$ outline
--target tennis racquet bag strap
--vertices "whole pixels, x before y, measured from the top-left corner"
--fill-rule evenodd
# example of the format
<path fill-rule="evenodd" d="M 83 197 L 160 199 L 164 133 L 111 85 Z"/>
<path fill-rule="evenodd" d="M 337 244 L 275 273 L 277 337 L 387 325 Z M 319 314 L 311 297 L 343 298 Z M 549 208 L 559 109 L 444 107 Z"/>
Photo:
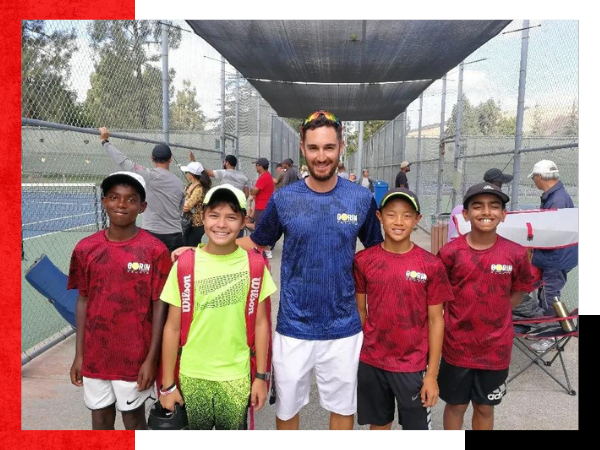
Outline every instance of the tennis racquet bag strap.
<path fill-rule="evenodd" d="M 246 319 L 247 343 L 250 350 L 250 365 L 251 387 L 254 381 L 257 368 L 256 361 L 255 329 L 260 293 L 262 288 L 264 269 L 268 265 L 268 261 L 264 256 L 263 252 L 256 248 L 248 251 L 250 274 L 250 288 L 248 292 L 245 311 Z M 267 356 L 267 372 L 270 372 L 272 354 L 271 345 L 271 325 L 270 298 L 266 298 L 264 301 L 267 307 L 266 311 L 269 324 L 269 344 Z M 249 429 L 254 431 L 254 408 L 250 405 L 249 415 L 250 419 Z M 267 379 L 267 392 L 269 389 L 270 381 Z"/>
<path fill-rule="evenodd" d="M 174 379 L 179 389 L 179 374 L 180 360 L 182 348 L 186 343 L 193 316 L 194 306 L 194 265 L 195 253 L 194 249 L 189 249 L 182 254 L 178 259 L 177 264 L 177 274 L 181 303 L 181 316 L 180 341 L 177 358 L 174 370 Z M 162 363 L 159 363 L 157 375 L 157 393 L 160 398 L 160 389 L 162 385 L 163 374 L 162 369 Z"/>

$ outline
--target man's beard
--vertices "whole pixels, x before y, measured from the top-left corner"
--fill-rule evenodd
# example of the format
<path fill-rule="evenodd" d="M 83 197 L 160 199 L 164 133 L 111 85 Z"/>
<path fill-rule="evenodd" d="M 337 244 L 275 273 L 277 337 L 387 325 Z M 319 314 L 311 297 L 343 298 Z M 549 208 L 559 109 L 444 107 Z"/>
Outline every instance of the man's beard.
<path fill-rule="evenodd" d="M 319 175 L 318 177 L 313 170 L 313 164 L 307 161 L 307 164 L 310 175 L 316 180 L 319 181 L 326 181 L 330 179 L 335 175 L 337 166 L 339 162 L 339 157 L 331 166 L 331 170 L 323 176 Z"/>

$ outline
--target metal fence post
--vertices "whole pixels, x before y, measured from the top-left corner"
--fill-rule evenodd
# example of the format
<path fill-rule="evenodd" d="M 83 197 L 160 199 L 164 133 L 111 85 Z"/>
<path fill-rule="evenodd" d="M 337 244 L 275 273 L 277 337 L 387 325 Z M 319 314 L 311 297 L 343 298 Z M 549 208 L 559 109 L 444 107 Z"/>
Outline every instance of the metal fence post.
<path fill-rule="evenodd" d="M 221 129 L 220 142 L 221 146 L 220 147 L 223 160 L 225 156 L 225 60 L 223 56 L 221 58 Z"/>
<path fill-rule="evenodd" d="M 163 131 L 165 143 L 169 145 L 169 81 L 168 58 L 168 50 L 169 46 L 168 39 L 167 24 L 161 24 L 162 44 L 162 99 L 163 103 L 162 107 L 163 115 Z"/>
<path fill-rule="evenodd" d="M 422 138 L 421 134 L 422 130 L 422 122 L 423 100 L 423 93 L 419 97 L 419 111 L 418 134 L 417 157 L 417 161 L 419 161 L 417 168 L 417 172 L 416 183 L 417 183 L 415 192 L 418 198 L 421 192 L 421 186 L 422 164 L 421 162 Z"/>
<path fill-rule="evenodd" d="M 461 153 L 460 144 L 462 110 L 463 106 L 462 93 L 464 66 L 464 62 L 461 62 L 459 66 L 458 100 L 457 101 L 457 111 L 455 125 L 455 136 L 454 140 L 455 144 L 454 153 L 454 170 L 452 198 L 452 206 L 456 205 L 457 201 L 459 185 L 461 187 L 461 180 L 462 172 L 459 172 L 459 157 Z"/>
<path fill-rule="evenodd" d="M 442 188 L 445 157 L 445 145 L 444 141 L 445 135 L 445 113 L 446 91 L 447 74 L 443 76 L 442 85 L 441 115 L 440 120 L 440 138 L 439 151 L 438 174 L 436 206 L 436 214 L 440 214 L 441 212 Z"/>

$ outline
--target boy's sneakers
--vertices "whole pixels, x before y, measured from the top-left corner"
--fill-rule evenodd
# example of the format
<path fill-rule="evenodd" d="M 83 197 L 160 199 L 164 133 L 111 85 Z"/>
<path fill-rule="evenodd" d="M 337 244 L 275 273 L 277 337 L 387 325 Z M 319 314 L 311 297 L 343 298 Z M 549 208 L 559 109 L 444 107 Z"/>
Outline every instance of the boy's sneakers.
<path fill-rule="evenodd" d="M 531 349 L 537 353 L 543 353 L 550 348 L 553 344 L 554 343 L 552 339 L 541 339 L 537 342 L 533 343 L 530 347 Z"/>
<path fill-rule="evenodd" d="M 272 259 L 272 251 L 270 250 L 266 250 L 265 253 L 265 255 L 268 259 Z"/>

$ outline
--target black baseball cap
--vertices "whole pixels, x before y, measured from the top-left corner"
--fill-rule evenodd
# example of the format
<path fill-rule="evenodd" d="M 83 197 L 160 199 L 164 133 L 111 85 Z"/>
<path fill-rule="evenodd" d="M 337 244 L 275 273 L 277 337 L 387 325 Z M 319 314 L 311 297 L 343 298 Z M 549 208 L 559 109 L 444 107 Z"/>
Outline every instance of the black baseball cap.
<path fill-rule="evenodd" d="M 385 205 L 388 201 L 394 198 L 402 198 L 408 201 L 414 208 L 417 213 L 420 214 L 420 205 L 417 196 L 411 191 L 405 188 L 395 188 L 386 192 L 382 199 L 380 203 L 379 210 L 381 211 Z"/>
<path fill-rule="evenodd" d="M 170 148 L 168 145 L 164 144 L 157 144 L 154 148 L 152 152 L 152 157 L 156 160 L 167 161 L 172 157 L 172 153 Z"/>
<path fill-rule="evenodd" d="M 283 159 L 282 164 L 287 164 L 291 166 L 293 165 L 293 160 L 289 158 L 284 160 Z"/>
<path fill-rule="evenodd" d="M 510 199 L 508 195 L 503 192 L 499 187 L 489 182 L 477 184 L 468 189 L 464 197 L 463 202 L 463 207 L 467 209 L 469 200 L 473 197 L 482 194 L 491 194 L 496 196 L 501 199 L 502 203 L 504 204 L 508 203 Z"/>
<path fill-rule="evenodd" d="M 485 173 L 483 178 L 485 182 L 493 183 L 497 182 L 502 183 L 507 183 L 513 180 L 513 175 L 509 174 L 504 174 L 501 170 L 496 168 L 492 168 Z"/>
<path fill-rule="evenodd" d="M 265 169 L 268 169 L 269 165 L 269 161 L 265 158 L 258 158 L 254 163 L 261 166 Z"/>

